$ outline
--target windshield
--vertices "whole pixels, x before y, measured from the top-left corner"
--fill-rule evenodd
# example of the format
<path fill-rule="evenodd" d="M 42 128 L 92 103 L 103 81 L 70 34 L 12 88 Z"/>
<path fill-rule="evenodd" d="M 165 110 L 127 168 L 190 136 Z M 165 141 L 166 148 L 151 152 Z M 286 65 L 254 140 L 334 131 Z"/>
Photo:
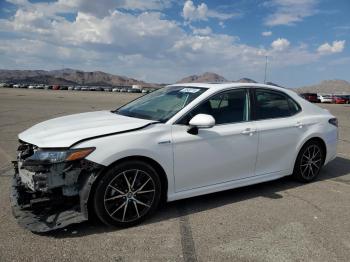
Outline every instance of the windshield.
<path fill-rule="evenodd" d="M 194 87 L 172 86 L 160 89 L 149 94 L 141 97 L 123 106 L 114 112 L 115 113 L 131 117 L 153 120 L 161 122 L 165 122 L 196 98 L 207 90 L 206 88 Z"/>

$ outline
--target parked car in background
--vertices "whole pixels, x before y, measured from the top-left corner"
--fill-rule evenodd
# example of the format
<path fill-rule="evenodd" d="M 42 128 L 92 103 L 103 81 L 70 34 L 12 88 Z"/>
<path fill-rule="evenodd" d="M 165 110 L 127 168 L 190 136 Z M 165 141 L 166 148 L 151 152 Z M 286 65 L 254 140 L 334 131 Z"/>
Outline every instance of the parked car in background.
<path fill-rule="evenodd" d="M 74 90 L 74 86 L 70 86 L 69 85 L 68 90 Z"/>
<path fill-rule="evenodd" d="M 127 91 L 130 93 L 141 93 L 141 90 L 140 89 L 132 88 Z"/>
<path fill-rule="evenodd" d="M 350 95 L 344 95 L 341 97 L 345 98 L 347 102 L 345 103 L 350 104 Z"/>
<path fill-rule="evenodd" d="M 344 104 L 348 103 L 348 99 L 342 96 L 336 95 L 333 97 L 333 102 L 336 104 Z"/>
<path fill-rule="evenodd" d="M 11 83 L 1 83 L 1 87 L 6 88 L 13 88 L 13 84 Z"/>
<path fill-rule="evenodd" d="M 318 95 L 318 99 L 319 99 L 321 103 L 332 103 L 333 101 L 332 95 L 327 95 L 323 94 L 321 95 L 322 94 Z"/>
<path fill-rule="evenodd" d="M 118 88 L 114 88 L 113 87 L 112 92 L 120 92 L 120 89 Z"/>
<path fill-rule="evenodd" d="M 75 87 L 74 88 L 75 91 L 80 91 L 81 89 L 81 87 L 79 86 L 77 86 Z"/>
<path fill-rule="evenodd" d="M 321 102 L 320 101 L 316 93 L 302 93 L 299 95 L 310 102 L 315 103 Z"/>
<path fill-rule="evenodd" d="M 58 85 L 53 85 L 52 88 L 52 90 L 59 90 L 60 88 L 60 86 Z"/>
<path fill-rule="evenodd" d="M 37 232 L 48 231 L 86 220 L 93 214 L 107 225 L 126 227 L 136 225 L 152 215 L 162 201 L 172 201 L 273 180 L 290 175 L 302 182 L 310 182 L 317 178 L 323 166 L 336 157 L 338 132 L 337 119 L 329 112 L 304 100 L 293 91 L 269 85 L 246 83 L 209 84 L 199 83 L 181 83 L 163 88 L 141 97 L 117 109 L 84 113 L 55 118 L 35 125 L 19 134 L 19 144 L 12 185 L 11 201 L 13 208 L 13 213 L 20 225 Z"/>
<path fill-rule="evenodd" d="M 89 91 L 103 91 L 103 88 L 98 86 L 91 86 L 90 88 L 89 86 Z"/>

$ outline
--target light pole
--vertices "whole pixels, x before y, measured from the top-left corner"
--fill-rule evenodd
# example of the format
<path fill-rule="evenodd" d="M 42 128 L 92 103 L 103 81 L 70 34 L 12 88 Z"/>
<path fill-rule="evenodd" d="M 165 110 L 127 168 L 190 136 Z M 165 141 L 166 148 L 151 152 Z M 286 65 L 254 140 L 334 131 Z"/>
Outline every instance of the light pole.
<path fill-rule="evenodd" d="M 265 69 L 264 80 L 264 84 L 266 84 L 266 80 L 267 70 L 268 56 L 266 54 L 265 59 L 266 57 L 265 65 Z"/>

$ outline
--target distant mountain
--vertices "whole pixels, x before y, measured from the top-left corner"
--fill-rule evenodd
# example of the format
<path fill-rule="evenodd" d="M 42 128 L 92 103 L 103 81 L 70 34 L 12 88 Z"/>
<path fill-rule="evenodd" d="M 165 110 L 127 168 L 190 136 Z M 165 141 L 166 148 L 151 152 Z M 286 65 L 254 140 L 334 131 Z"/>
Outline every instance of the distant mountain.
<path fill-rule="evenodd" d="M 297 88 L 295 90 L 300 93 L 305 92 L 325 93 L 350 93 L 350 83 L 344 80 L 325 80 L 318 84 L 314 85 Z"/>
<path fill-rule="evenodd" d="M 28 77 L 16 80 L 14 77 L 15 81 L 12 80 L 8 82 L 11 82 L 25 84 L 31 83 L 34 84 L 56 85 L 76 85 L 76 82 L 70 81 L 63 78 L 46 75 L 40 75 L 38 76 Z"/>
<path fill-rule="evenodd" d="M 215 73 L 209 72 L 207 72 L 201 75 L 194 75 L 188 76 L 176 82 L 178 83 L 182 83 L 199 82 L 227 82 L 227 81 L 224 77 L 219 75 Z"/>
<path fill-rule="evenodd" d="M 153 87 L 157 87 L 158 85 L 149 83 L 131 78 L 126 77 L 122 76 L 105 73 L 100 71 L 86 72 L 80 70 L 68 69 L 64 69 L 60 70 L 47 71 L 43 70 L 0 70 L 0 81 L 27 83 L 55 84 L 68 85 L 96 85 L 109 86 L 132 85 L 137 85 Z"/>
<path fill-rule="evenodd" d="M 236 81 L 234 82 L 247 83 L 258 83 L 256 81 L 249 78 L 242 78 Z"/>
<path fill-rule="evenodd" d="M 179 83 L 186 83 L 199 82 L 199 83 L 203 82 L 208 83 L 213 82 L 217 83 L 218 82 L 232 82 L 251 83 L 257 83 L 256 81 L 249 78 L 242 78 L 236 81 L 229 81 L 222 76 L 215 73 L 209 72 L 207 72 L 201 75 L 191 75 L 184 78 L 176 82 Z"/>
<path fill-rule="evenodd" d="M 282 86 L 272 82 L 266 82 L 267 85 L 270 85 L 280 87 L 284 87 Z"/>

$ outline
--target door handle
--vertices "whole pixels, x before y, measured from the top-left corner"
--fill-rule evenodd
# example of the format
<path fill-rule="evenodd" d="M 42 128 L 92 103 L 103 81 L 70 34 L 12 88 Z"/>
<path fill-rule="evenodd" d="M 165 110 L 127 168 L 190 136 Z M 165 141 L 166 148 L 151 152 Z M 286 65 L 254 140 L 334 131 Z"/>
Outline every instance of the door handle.
<path fill-rule="evenodd" d="M 303 126 L 303 124 L 302 123 L 298 121 L 295 125 L 295 127 L 300 128 L 304 127 Z"/>
<path fill-rule="evenodd" d="M 240 133 L 243 135 L 247 135 L 251 136 L 256 132 L 258 131 L 255 129 L 247 128 Z"/>

